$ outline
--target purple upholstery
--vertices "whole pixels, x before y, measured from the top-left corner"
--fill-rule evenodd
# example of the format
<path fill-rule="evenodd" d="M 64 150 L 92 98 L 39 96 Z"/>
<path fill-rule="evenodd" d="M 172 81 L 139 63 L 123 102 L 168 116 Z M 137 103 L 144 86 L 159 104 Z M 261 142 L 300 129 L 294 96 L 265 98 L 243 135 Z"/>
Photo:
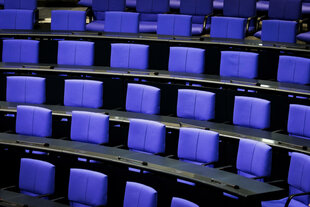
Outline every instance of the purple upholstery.
<path fill-rule="evenodd" d="M 180 0 L 170 0 L 170 4 L 169 2 L 170 8 L 175 10 L 180 9 Z"/>
<path fill-rule="evenodd" d="M 231 17 L 244 17 L 242 18 L 252 17 L 256 16 L 256 0 L 224 0 L 224 4 L 223 11 L 224 16 Z"/>
<path fill-rule="evenodd" d="M 6 9 L 4 10 L 0 10 L 0 29 L 20 30 L 31 30 L 33 29 L 34 21 L 34 14 L 32 10 L 20 10 L 10 9 Z"/>
<path fill-rule="evenodd" d="M 79 5 L 88 7 L 92 7 L 92 0 L 80 0 L 78 3 Z"/>
<path fill-rule="evenodd" d="M 200 207 L 197 205 L 196 204 L 184 199 L 176 197 L 174 197 L 172 198 L 171 207 Z"/>
<path fill-rule="evenodd" d="M 127 182 L 126 185 L 124 200 L 124 204 L 123 207 L 156 207 L 157 205 L 157 191 L 150 187 L 139 183 L 131 182 Z"/>
<path fill-rule="evenodd" d="M 86 12 L 84 11 L 73 11 L 57 10 L 53 10 L 51 16 L 51 30 L 72 31 L 85 31 L 86 21 Z"/>
<path fill-rule="evenodd" d="M 4 3 L 4 9 L 6 10 L 10 9 L 25 10 L 35 10 L 37 7 L 37 0 L 5 0 Z"/>
<path fill-rule="evenodd" d="M 310 137 L 310 130 L 308 126 L 309 126 L 310 122 L 310 107 L 308 106 L 295 104 L 291 104 L 289 109 L 289 113 L 288 120 L 287 130 L 290 135 L 296 136 L 309 139 Z"/>
<path fill-rule="evenodd" d="M 301 18 L 302 4 L 302 0 L 269 0 L 269 10 L 268 14 L 269 18 L 273 19 L 290 20 L 296 20 Z"/>
<path fill-rule="evenodd" d="M 111 32 L 130 33 L 138 33 L 139 31 L 139 15 L 138 13 L 124 12 L 106 12 L 105 15 L 105 22 L 104 31 L 107 32 Z"/>
<path fill-rule="evenodd" d="M 126 0 L 126 7 L 129 8 L 136 8 L 136 0 Z"/>
<path fill-rule="evenodd" d="M 213 0 L 213 5 L 214 9 L 219 10 L 223 10 L 224 4 L 224 0 Z"/>
<path fill-rule="evenodd" d="M 310 41 L 310 32 L 304 32 L 306 33 L 301 33 L 297 35 L 297 39 L 301 41 L 303 41 L 307 43 L 309 43 Z"/>
<path fill-rule="evenodd" d="M 240 39 L 244 39 L 245 35 L 246 18 L 228 17 L 212 17 L 211 20 L 211 24 L 210 37 L 213 38 L 225 38 Z"/>
<path fill-rule="evenodd" d="M 157 30 L 157 34 L 162 35 L 182 36 L 191 36 L 192 28 L 192 17 L 189 15 L 183 15 L 163 14 L 159 14 L 158 17 Z"/>
<path fill-rule="evenodd" d="M 256 5 L 257 11 L 266 12 L 269 10 L 269 0 L 260 0 L 258 1 L 257 1 Z"/>
<path fill-rule="evenodd" d="M 293 43 L 297 42 L 296 41 L 297 27 L 297 22 L 293 21 L 272 20 L 264 20 L 262 24 L 262 32 L 261 37 L 262 41 L 282 42 Z"/>

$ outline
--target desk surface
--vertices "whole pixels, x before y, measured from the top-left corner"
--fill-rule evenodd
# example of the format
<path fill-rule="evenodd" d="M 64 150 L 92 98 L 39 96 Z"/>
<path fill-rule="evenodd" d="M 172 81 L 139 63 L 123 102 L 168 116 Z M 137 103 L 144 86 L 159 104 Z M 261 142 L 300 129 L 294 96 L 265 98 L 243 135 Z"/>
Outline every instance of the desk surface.
<path fill-rule="evenodd" d="M 0 133 L 0 145 L 11 146 L 57 153 L 74 155 L 79 157 L 83 157 L 100 161 L 110 162 L 121 165 L 138 168 L 152 172 L 169 175 L 174 177 L 188 180 L 192 182 L 198 183 L 219 189 L 223 191 L 237 196 L 241 198 L 246 198 L 258 200 L 275 198 L 284 193 L 283 189 L 261 182 L 250 179 L 231 173 L 212 168 L 205 167 L 184 162 L 160 156 L 145 154 L 117 148 L 85 143 L 64 140 L 33 137 L 11 134 Z M 42 143 L 48 143 L 49 146 L 44 147 Z"/>
<path fill-rule="evenodd" d="M 5 206 L 3 207 L 16 206 L 14 205 L 15 203 L 17 207 L 21 206 L 26 205 L 29 207 L 43 207 L 41 206 L 48 207 L 68 207 L 68 205 L 66 205 L 58 203 L 43 199 L 41 199 L 29 196 L 23 194 L 5 190 L 0 190 L 0 207 Z"/>

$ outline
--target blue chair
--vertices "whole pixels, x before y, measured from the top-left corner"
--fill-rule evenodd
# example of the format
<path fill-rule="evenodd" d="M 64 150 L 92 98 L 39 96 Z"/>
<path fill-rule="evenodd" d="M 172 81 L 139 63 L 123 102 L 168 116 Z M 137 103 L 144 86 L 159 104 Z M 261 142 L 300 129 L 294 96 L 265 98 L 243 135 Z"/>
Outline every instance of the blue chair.
<path fill-rule="evenodd" d="M 309 15 L 310 13 L 310 1 L 308 0 L 303 0 L 302 3 L 302 14 L 305 15 Z"/>
<path fill-rule="evenodd" d="M 164 14 L 158 14 L 157 33 L 157 34 L 162 35 L 181 36 L 191 36 L 192 34 L 192 17 L 189 15 L 182 15 Z"/>
<path fill-rule="evenodd" d="M 291 104 L 289 108 L 289 112 L 287 130 L 289 134 L 289 135 L 307 139 L 310 139 L 310 131 L 308 125 L 309 127 L 310 122 L 309 118 L 307 118 L 310 114 L 310 107 L 308 106 L 296 104 Z"/>
<path fill-rule="evenodd" d="M 0 0 L 0 5 L 4 6 L 4 0 Z"/>
<path fill-rule="evenodd" d="M 213 164 L 218 161 L 219 157 L 219 134 L 216 132 L 206 130 L 190 128 L 180 128 L 179 136 L 178 149 L 178 158 L 182 161 L 198 165 L 213 167 Z"/>
<path fill-rule="evenodd" d="M 17 106 L 16 129 L 16 133 L 19 134 L 31 136 L 44 137 L 51 137 L 52 133 L 52 111 L 48 109 L 40 107 L 18 105 L 20 106 Z"/>
<path fill-rule="evenodd" d="M 184 199 L 176 197 L 174 197 L 172 198 L 171 207 L 200 207 L 194 203 Z"/>
<path fill-rule="evenodd" d="M 89 143 L 100 144 L 104 144 L 109 142 L 109 116 L 104 114 L 98 113 L 79 111 L 72 111 L 71 133 L 70 136 L 71 140 L 76 141 Z"/>
<path fill-rule="evenodd" d="M 257 11 L 264 12 L 268 12 L 269 8 L 269 0 L 258 0 L 256 4 Z"/>
<path fill-rule="evenodd" d="M 33 10 L 37 9 L 37 0 L 5 0 L 4 3 L 4 8 L 5 10 L 10 9 L 27 10 Z"/>
<path fill-rule="evenodd" d="M 105 31 L 105 12 L 110 11 L 125 11 L 126 4 L 126 0 L 92 0 L 92 8 L 94 15 L 94 20 L 90 23 L 86 25 L 86 30 L 91 31 Z"/>
<path fill-rule="evenodd" d="M 135 119 L 130 119 L 128 138 L 128 148 L 132 151 L 140 152 L 150 154 L 155 154 L 164 153 L 165 151 L 165 141 L 166 129 L 165 125 L 158 122 L 145 120 Z"/>
<path fill-rule="evenodd" d="M 150 187 L 139 183 L 131 182 L 127 182 L 126 185 L 124 200 L 123 207 L 156 207 L 157 205 L 157 191 Z"/>
<path fill-rule="evenodd" d="M 92 0 L 80 0 L 78 3 L 79 5 L 87 7 L 92 7 Z"/>
<path fill-rule="evenodd" d="M 226 51 L 222 51 L 221 54 L 220 75 L 221 76 L 231 77 L 250 78 L 252 79 L 257 77 L 258 75 L 258 53 L 246 52 Z"/>
<path fill-rule="evenodd" d="M 215 10 L 223 10 L 224 4 L 224 0 L 213 0 L 213 6 Z"/>
<path fill-rule="evenodd" d="M 296 42 L 297 26 L 297 22 L 293 21 L 275 20 L 264 20 L 262 24 L 261 39 L 263 41 L 279 42 L 294 43 Z"/>
<path fill-rule="evenodd" d="M 192 15 L 192 35 L 201 35 L 205 30 L 209 30 L 211 25 L 209 21 L 208 23 L 206 18 L 207 16 L 212 14 L 213 12 L 213 1 L 211 0 L 181 0 L 180 5 L 180 14 L 191 15 Z"/>
<path fill-rule="evenodd" d="M 46 99 L 46 97 L 45 78 L 36 77 L 18 76 L 8 76 L 7 78 L 6 97 L 6 101 L 9 102 L 26 103 L 37 104 L 41 104 L 45 103 Z"/>
<path fill-rule="evenodd" d="M 70 202 L 70 206 L 77 207 L 103 206 L 107 204 L 108 179 L 107 175 L 97 172 L 89 170 L 82 169 L 78 169 L 70 168 L 70 174 L 68 194 L 68 198 Z"/>
<path fill-rule="evenodd" d="M 149 45 L 136 44 L 132 44 L 114 43 L 115 44 L 111 44 L 111 52 L 110 67 L 114 68 L 143 69 L 148 69 L 149 55 Z"/>
<path fill-rule="evenodd" d="M 19 182 L 19 186 L 20 192 L 26 195 L 33 196 L 51 195 L 54 193 L 55 187 L 55 166 L 49 163 L 44 161 L 26 158 L 22 158 L 21 160 L 20 167 Z"/>
<path fill-rule="evenodd" d="M 310 30 L 309 32 L 301 33 L 296 36 L 297 39 L 301 41 L 305 41 L 303 42 L 309 43 L 310 41 Z"/>
<path fill-rule="evenodd" d="M 179 47 L 170 47 L 169 61 L 168 70 L 171 72 L 195 73 L 196 73 L 200 74 L 204 72 L 205 62 L 205 51 L 206 50 L 197 48 Z"/>
<path fill-rule="evenodd" d="M 129 8 L 134 8 L 135 10 L 136 6 L 136 0 L 126 0 L 126 7 Z"/>
<path fill-rule="evenodd" d="M 103 103 L 103 82 L 99 81 L 89 80 L 65 80 L 64 101 L 64 105 L 67 106 L 79 107 L 94 108 L 98 108 L 102 107 Z"/>
<path fill-rule="evenodd" d="M 87 12 L 83 11 L 55 10 L 51 12 L 51 30 L 56 31 L 60 30 L 61 31 L 85 31 L 86 23 L 86 13 Z"/>
<path fill-rule="evenodd" d="M 280 82 L 284 82 L 302 84 L 309 84 L 310 82 L 310 59 L 306 58 L 297 57 L 291 56 L 280 56 L 279 58 L 279 62 L 277 80 Z"/>
<path fill-rule="evenodd" d="M 137 84 L 129 83 L 127 88 L 126 103 L 126 110 L 132 112 L 142 113 L 149 114 L 158 114 L 160 111 L 160 89 L 155 87 L 141 84 Z"/>
<path fill-rule="evenodd" d="M 271 105 L 270 101 L 258 98 L 240 96 L 236 96 L 235 99 L 233 118 L 233 124 L 236 125 L 260 129 L 265 129 L 270 127 L 270 109 Z"/>
<path fill-rule="evenodd" d="M 174 10 L 180 9 L 180 0 L 170 0 L 169 4 L 171 9 L 175 9 Z"/>
<path fill-rule="evenodd" d="M 186 118 L 198 120 L 204 120 L 206 121 L 211 120 L 215 118 L 215 100 L 216 96 L 215 94 L 211 92 L 195 90 L 187 89 L 180 89 L 178 90 L 177 111 L 177 116 L 182 118 Z"/>
<path fill-rule="evenodd" d="M 4 10 L 0 10 L 0 29 L 17 30 L 31 30 L 33 29 L 34 21 L 34 14 L 32 10 L 22 10 L 10 9 L 6 9 Z"/>
<path fill-rule="evenodd" d="M 169 11 L 169 0 L 155 0 L 151 2 L 152 1 L 146 0 L 137 0 L 136 5 L 136 11 L 141 14 L 140 15 L 139 29 L 140 33 L 156 33 L 157 29 L 157 14 L 161 14 L 166 13 Z"/>
<path fill-rule="evenodd" d="M 279 200 L 265 201 L 261 203 L 263 207 L 276 207 L 280 206 L 299 207 L 307 207 L 310 202 L 310 198 L 309 194 L 310 190 L 309 178 L 310 168 L 310 157 L 307 155 L 295 152 L 291 153 L 291 159 L 288 176 L 289 192 L 289 197 L 284 198 Z M 305 195 L 302 194 L 305 193 Z"/>
<path fill-rule="evenodd" d="M 242 18 L 233 17 L 229 18 L 225 17 L 215 17 L 215 16 L 211 18 L 211 22 L 210 37 L 213 38 L 221 38 L 240 39 L 244 39 L 245 35 L 246 19 Z"/>
<path fill-rule="evenodd" d="M 58 44 L 58 53 L 57 64 L 64 65 L 73 65 L 88 66 L 92 66 L 94 62 L 94 44 L 93 42 L 81 41 L 59 41 Z"/>
<path fill-rule="evenodd" d="M 3 41 L 2 62 L 13 63 L 32 63 L 36 64 L 39 63 L 39 41 L 33 40 L 3 40 Z"/>
<path fill-rule="evenodd" d="M 107 32 L 130 33 L 138 33 L 139 31 L 139 15 L 138 13 L 124 12 L 106 12 L 105 15 L 105 22 L 104 31 Z"/>

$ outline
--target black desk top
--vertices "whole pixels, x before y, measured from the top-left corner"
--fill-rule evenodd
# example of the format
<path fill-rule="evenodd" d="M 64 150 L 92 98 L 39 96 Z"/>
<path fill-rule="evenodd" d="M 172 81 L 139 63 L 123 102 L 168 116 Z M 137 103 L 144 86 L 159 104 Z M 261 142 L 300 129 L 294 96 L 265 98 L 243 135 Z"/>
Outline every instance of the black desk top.
<path fill-rule="evenodd" d="M 2 207 L 2 206 L 6 207 L 13 206 L 13 204 L 16 204 L 17 207 L 20 206 L 26 205 L 29 207 L 43 207 L 41 206 L 50 207 L 68 207 L 68 205 L 66 205 L 58 203 L 43 199 L 33 197 L 29 196 L 23 194 L 5 190 L 0 190 L 0 206 Z"/>
<path fill-rule="evenodd" d="M 246 198 L 259 200 L 276 198 L 284 193 L 283 189 L 261 182 L 231 173 L 212 168 L 192 164 L 160 156 L 146 154 L 110 147 L 78 142 L 55 139 L 51 139 L 25 136 L 13 134 L 0 133 L 0 145 L 19 147 L 50 152 L 74 155 L 81 157 L 103 161 L 126 166 L 138 168 L 152 172 L 164 174 L 178 178 L 184 179 L 219 189 L 223 191 L 237 196 L 241 198 Z M 47 143 L 50 145 L 44 147 L 42 143 Z"/>
<path fill-rule="evenodd" d="M 121 123 L 129 123 L 129 120 L 133 118 L 140 119 L 144 119 L 156 121 L 160 122 L 166 125 L 167 128 L 174 129 L 178 129 L 182 126 L 183 127 L 188 127 L 208 129 L 215 131 L 219 133 L 221 137 L 235 139 L 243 139 L 243 138 L 255 140 L 263 142 L 271 146 L 276 147 L 283 148 L 288 150 L 301 152 L 306 154 L 310 154 L 310 139 L 304 139 L 283 134 L 271 132 L 264 130 L 231 125 L 229 124 L 217 123 L 208 121 L 204 121 L 188 119 L 176 117 L 153 115 L 138 113 L 122 111 L 101 109 L 97 109 L 76 107 L 72 107 L 56 105 L 36 105 L 38 106 L 44 107 L 52 110 L 54 116 L 71 116 L 71 111 L 88 111 L 100 113 L 108 113 L 110 116 L 110 121 Z M 17 105 L 34 105 L 36 104 L 22 104 L 7 102 L 0 102 L 0 111 L 5 112 L 11 112 L 15 113 Z"/>
<path fill-rule="evenodd" d="M 273 81 L 250 79 L 222 77 L 213 75 L 180 73 L 172 72 L 161 70 L 141 70 L 114 68 L 99 66 L 84 67 L 82 66 L 70 66 L 48 65 L 54 67 L 54 69 L 42 68 L 38 68 L 39 66 L 47 66 L 43 64 L 29 65 L 28 64 L 0 63 L 0 70 L 5 71 L 26 71 L 40 73 L 40 72 L 45 73 L 47 72 L 52 73 L 66 73 L 77 74 L 82 73 L 86 75 L 96 75 L 111 76 L 124 77 L 141 78 L 150 79 L 154 81 L 162 81 L 171 82 L 171 81 L 185 84 L 186 82 L 190 82 L 194 84 L 205 84 L 214 88 L 227 87 L 236 89 L 241 87 L 241 88 L 249 90 L 261 91 L 273 93 L 289 95 L 301 96 L 310 98 L 310 86 L 307 85 L 284 83 Z"/>
<path fill-rule="evenodd" d="M 123 33 L 89 32 L 78 32 L 56 31 L 25 30 L 0 30 L 0 36 L 4 36 L 6 37 L 10 36 L 19 37 L 30 37 L 53 38 L 63 38 L 90 39 L 117 39 L 121 40 L 142 41 L 152 41 L 156 42 L 177 43 L 188 44 L 211 45 L 222 45 L 227 47 L 232 46 L 249 48 L 258 49 L 267 49 L 296 52 L 300 52 L 310 54 L 309 45 L 301 44 L 296 44 L 273 42 L 263 42 L 260 40 L 247 40 L 225 39 L 219 38 L 199 37 L 191 36 L 193 37 L 170 36 L 151 34 L 140 33 L 138 34 Z"/>

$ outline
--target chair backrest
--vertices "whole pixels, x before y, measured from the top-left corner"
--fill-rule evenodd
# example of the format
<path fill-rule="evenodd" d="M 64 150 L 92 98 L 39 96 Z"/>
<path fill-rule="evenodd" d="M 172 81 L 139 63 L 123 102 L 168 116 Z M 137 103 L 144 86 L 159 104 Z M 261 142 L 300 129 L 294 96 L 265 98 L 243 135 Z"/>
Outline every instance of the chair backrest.
<path fill-rule="evenodd" d="M 136 8 L 137 12 L 142 13 L 166 13 L 168 12 L 170 8 L 169 7 L 169 0 L 151 0 L 153 1 L 147 0 L 137 0 L 136 4 Z"/>
<path fill-rule="evenodd" d="M 19 134 L 32 136 L 43 137 L 50 137 L 52 134 L 52 111 L 48 109 L 40 107 L 18 105 L 20 106 L 17 106 L 16 129 L 16 133 Z"/>
<path fill-rule="evenodd" d="M 261 129 L 265 129 L 270 127 L 270 111 L 271 105 L 270 101 L 258 98 L 240 96 L 236 96 L 235 99 L 234 109 L 233 122 L 236 126 L 237 125 L 248 127 Z"/>
<path fill-rule="evenodd" d="M 168 70 L 172 72 L 196 73 L 200 74 L 204 72 L 205 64 L 205 51 L 206 50 L 197 48 L 179 47 L 170 47 L 169 61 Z"/>
<path fill-rule="evenodd" d="M 272 20 L 264 20 L 262 24 L 262 30 L 261 39 L 262 41 L 281 42 L 292 43 L 296 43 L 297 27 L 297 22 L 293 21 Z"/>
<path fill-rule="evenodd" d="M 15 63 L 35 63 L 33 64 L 39 63 L 39 41 L 33 40 L 3 40 L 3 41 L 2 62 Z"/>
<path fill-rule="evenodd" d="M 172 198 L 171 207 L 200 207 L 194 203 L 184 199 L 176 197 L 174 197 Z"/>
<path fill-rule="evenodd" d="M 211 18 L 211 22 L 210 37 L 213 38 L 223 38 L 240 39 L 244 39 L 246 30 L 245 29 L 246 24 L 246 20 L 245 18 L 227 17 L 219 17 L 215 16 Z"/>
<path fill-rule="evenodd" d="M 128 147 L 130 150 L 148 153 L 154 154 L 159 153 L 164 153 L 165 149 L 165 141 L 166 129 L 165 125 L 158 122 L 138 119 L 130 119 L 129 131 L 128 136 Z"/>
<path fill-rule="evenodd" d="M 178 158 L 181 160 L 198 164 L 208 163 L 213 162 L 217 162 L 219 157 L 219 134 L 216 132 L 206 130 L 190 128 L 180 128 L 179 136 L 178 149 Z"/>
<path fill-rule="evenodd" d="M 93 42 L 81 41 L 59 41 L 58 44 L 58 56 L 57 63 L 63 65 L 75 65 L 88 66 L 92 66 L 94 62 L 94 44 Z"/>
<path fill-rule="evenodd" d="M 28 103 L 37 104 L 41 104 L 45 103 L 46 99 L 46 97 L 45 78 L 36 77 L 18 76 L 8 76 L 7 79 L 6 96 L 6 100 L 7 102 Z"/>
<path fill-rule="evenodd" d="M 226 51 L 222 51 L 221 54 L 220 75 L 223 76 L 233 77 L 248 78 L 256 78 L 258 75 L 258 54 L 256 53 L 248 52 Z"/>
<path fill-rule="evenodd" d="M 138 33 L 139 31 L 139 13 L 125 12 L 105 12 L 105 20 L 104 31 L 107 32 L 130 33 Z"/>
<path fill-rule="evenodd" d="M 278 71 L 277 80 L 280 82 L 284 82 L 302 84 L 309 84 L 310 82 L 310 59 L 306 58 L 290 56 L 280 56 L 279 59 Z"/>
<path fill-rule="evenodd" d="M 21 30 L 31 30 L 33 29 L 34 19 L 33 11 L 31 10 L 17 10 L 11 9 L 5 10 L 7 9 L 3 10 L 0 10 L 0 29 L 4 29 Z"/>
<path fill-rule="evenodd" d="M 269 7 L 268 14 L 269 18 L 273 19 L 290 20 L 296 20 L 301 18 L 302 12 L 302 0 L 270 0 L 269 3 Z"/>
<path fill-rule="evenodd" d="M 256 0 L 224 0 L 224 4 L 223 11 L 224 16 L 235 17 L 242 17 L 246 18 L 248 17 L 252 17 L 256 16 Z"/>
<path fill-rule="evenodd" d="M 289 112 L 288 121 L 287 130 L 290 135 L 297 136 L 301 136 L 301 137 L 310 139 L 310 128 L 308 127 L 310 123 L 310 106 L 301 105 L 297 104 L 291 104 L 289 108 Z"/>
<path fill-rule="evenodd" d="M 114 43 L 115 44 L 111 44 L 111 52 L 110 67 L 117 68 L 123 68 L 142 69 L 148 69 L 149 55 L 149 45 L 136 44 Z"/>
<path fill-rule="evenodd" d="M 98 113 L 89 112 L 81 111 L 73 111 L 72 113 L 71 132 L 71 140 L 90 143 L 101 144 L 108 143 L 109 141 L 109 116 L 104 114 Z"/>
<path fill-rule="evenodd" d="M 82 6 L 92 7 L 92 0 L 81 0 L 77 3 Z"/>
<path fill-rule="evenodd" d="M 71 206 L 103 206 L 107 204 L 108 179 L 107 175 L 102 173 L 84 169 L 78 169 L 70 168 L 70 174 L 68 194 L 68 198 Z"/>
<path fill-rule="evenodd" d="M 10 9 L 27 10 L 33 10 L 37 9 L 37 0 L 4 0 L 4 9 Z"/>
<path fill-rule="evenodd" d="M 150 187 L 139 183 L 131 182 L 127 182 L 126 185 L 123 207 L 133 207 L 131 206 L 140 207 L 156 207 L 157 205 L 157 191 Z"/>
<path fill-rule="evenodd" d="M 178 117 L 194 119 L 199 120 L 210 120 L 215 118 L 215 94 L 211 92 L 203 91 L 188 89 L 180 89 L 178 90 L 177 111 L 177 115 Z"/>
<path fill-rule="evenodd" d="M 211 14 L 213 11 L 213 1 L 211 0 L 181 0 L 180 3 L 180 13 L 183 14 L 191 15 L 196 16 L 205 16 Z"/>
<path fill-rule="evenodd" d="M 21 193 L 32 196 L 44 195 L 48 194 L 52 194 L 54 193 L 55 185 L 55 166 L 50 163 L 44 161 L 26 158 L 22 158 L 21 160 L 20 167 L 19 182 L 19 186 Z"/>
<path fill-rule="evenodd" d="M 94 12 L 95 19 L 100 20 L 104 20 L 105 18 L 105 12 L 108 11 L 125 11 L 126 5 L 126 0 L 93 0 L 92 5 L 92 9 Z"/>
<path fill-rule="evenodd" d="M 293 152 L 291 155 L 291 160 L 290 164 L 288 177 L 289 191 L 289 195 L 295 194 L 302 193 L 310 192 L 310 184 L 309 180 L 310 170 L 310 157 L 307 155 L 301 153 Z M 293 200 L 298 201 L 302 203 L 306 206 L 310 203 L 310 198 L 309 194 L 304 196 L 298 196 L 293 198 Z"/>
<path fill-rule="evenodd" d="M 191 36 L 192 34 L 192 16 L 188 15 L 182 15 L 164 14 L 158 14 L 157 27 L 157 34 L 162 35 L 182 36 Z"/>
<path fill-rule="evenodd" d="M 126 103 L 126 110 L 128 111 L 140 113 L 151 114 L 158 114 L 160 111 L 160 89 L 155 87 L 146 85 L 140 84 L 129 83 L 127 88 Z"/>
<path fill-rule="evenodd" d="M 65 107 L 66 106 L 82 107 L 93 108 L 98 108 L 102 107 L 103 103 L 103 82 L 99 81 L 89 80 L 65 80 L 64 102 Z"/>
<path fill-rule="evenodd" d="M 245 139 L 240 139 L 239 144 L 237 159 L 236 167 L 238 171 L 238 174 L 248 178 L 261 177 L 268 177 L 271 175 L 272 153 L 272 148 L 266 144 L 258 141 L 256 141 Z"/>
<path fill-rule="evenodd" d="M 84 11 L 55 10 L 51 12 L 51 30 L 70 31 L 85 31 L 86 23 L 86 12 Z"/>

